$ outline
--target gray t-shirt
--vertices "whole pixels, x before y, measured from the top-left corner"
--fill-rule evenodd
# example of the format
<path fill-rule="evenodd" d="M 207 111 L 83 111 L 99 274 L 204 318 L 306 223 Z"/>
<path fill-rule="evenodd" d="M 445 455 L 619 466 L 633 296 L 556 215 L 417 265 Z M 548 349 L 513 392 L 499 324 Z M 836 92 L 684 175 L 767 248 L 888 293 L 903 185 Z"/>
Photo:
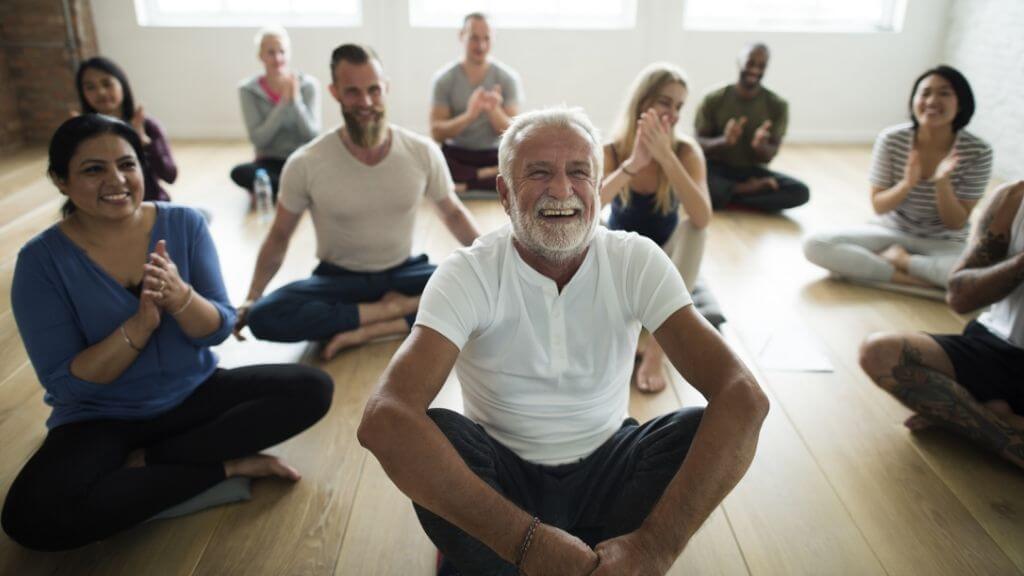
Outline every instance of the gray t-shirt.
<path fill-rule="evenodd" d="M 518 74 L 499 62 L 492 60 L 482 82 L 472 86 L 460 62 L 455 62 L 438 71 L 433 79 L 433 105 L 448 107 L 453 117 L 465 113 L 471 93 L 478 87 L 490 89 L 499 84 L 501 88 L 504 106 L 519 105 L 523 99 L 523 95 Z M 462 148 L 474 150 L 497 149 L 501 135 L 494 130 L 485 114 L 481 114 L 461 133 L 446 143 Z"/>
<path fill-rule="evenodd" d="M 355 158 L 343 144 L 337 129 L 322 135 L 290 156 L 283 169 L 278 202 L 289 211 L 298 215 L 309 208 L 316 234 L 318 259 L 351 270 L 361 272 L 378 272 L 402 263 L 411 255 L 416 216 L 424 196 L 435 203 L 453 197 L 453 183 L 440 149 L 432 140 L 391 124 L 391 149 L 380 163 L 370 167 Z"/>

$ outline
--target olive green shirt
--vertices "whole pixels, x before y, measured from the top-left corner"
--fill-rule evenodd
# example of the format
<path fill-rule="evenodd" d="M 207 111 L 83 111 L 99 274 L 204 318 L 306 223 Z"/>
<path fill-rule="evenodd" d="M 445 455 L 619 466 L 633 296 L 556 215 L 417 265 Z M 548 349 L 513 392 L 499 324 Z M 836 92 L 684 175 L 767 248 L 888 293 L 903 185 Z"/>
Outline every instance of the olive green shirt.
<path fill-rule="evenodd" d="M 711 159 L 732 167 L 750 167 L 764 164 L 755 155 L 751 142 L 758 127 L 766 120 L 772 121 L 770 132 L 774 141 L 780 142 L 785 134 L 788 122 L 788 105 L 785 100 L 763 86 L 753 98 L 745 99 L 739 96 L 734 85 L 730 84 L 707 94 L 701 103 L 695 117 L 695 127 L 697 135 L 701 137 L 716 137 L 724 134 L 726 123 L 732 118 L 738 118 L 743 116 L 747 118 L 741 138 L 735 145 L 723 149 L 715 154 Z"/>

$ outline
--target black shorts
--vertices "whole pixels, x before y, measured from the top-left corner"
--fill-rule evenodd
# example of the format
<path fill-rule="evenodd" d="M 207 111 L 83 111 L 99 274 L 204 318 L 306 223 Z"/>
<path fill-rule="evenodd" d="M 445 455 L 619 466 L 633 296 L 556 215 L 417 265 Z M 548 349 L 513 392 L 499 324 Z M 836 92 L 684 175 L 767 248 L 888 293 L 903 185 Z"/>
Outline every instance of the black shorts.
<path fill-rule="evenodd" d="M 1017 415 L 1024 415 L 1024 351 L 992 333 L 979 322 L 972 320 L 965 328 L 962 335 L 930 335 L 947 354 L 955 370 L 957 382 L 966 389 L 980 402 L 1004 399 Z"/>

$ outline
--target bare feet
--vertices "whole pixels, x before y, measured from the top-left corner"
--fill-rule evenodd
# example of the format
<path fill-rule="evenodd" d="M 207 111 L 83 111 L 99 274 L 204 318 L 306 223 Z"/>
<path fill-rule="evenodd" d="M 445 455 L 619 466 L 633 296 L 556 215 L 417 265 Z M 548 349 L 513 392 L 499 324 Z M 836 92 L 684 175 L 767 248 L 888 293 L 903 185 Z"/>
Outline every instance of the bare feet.
<path fill-rule="evenodd" d="M 297 470 L 285 463 L 277 457 L 263 454 L 256 455 L 228 461 L 224 463 L 226 477 L 240 476 L 252 478 L 258 478 L 275 476 L 293 481 L 298 481 L 302 477 Z"/>
<path fill-rule="evenodd" d="M 459 182 L 454 184 L 454 191 L 458 194 L 462 194 L 466 192 L 468 188 L 466 184 L 464 183 Z"/>
<path fill-rule="evenodd" d="M 636 375 L 636 384 L 639 391 L 646 393 L 658 393 L 665 389 L 669 380 L 664 364 L 664 354 L 661 348 L 652 338 L 642 356 Z"/>
<path fill-rule="evenodd" d="M 417 296 L 408 296 L 395 291 L 391 291 L 383 295 L 379 301 L 379 303 L 387 306 L 392 318 L 405 316 L 413 313 L 417 311 L 420 298 Z"/>
<path fill-rule="evenodd" d="M 481 168 L 477 170 L 477 179 L 481 180 L 496 177 L 498 174 L 498 166 L 487 167 Z"/>
<path fill-rule="evenodd" d="M 772 177 L 751 177 L 745 181 L 737 184 L 733 187 L 733 192 L 740 195 L 749 194 L 766 191 L 776 191 L 780 188 L 776 179 Z"/>
<path fill-rule="evenodd" d="M 357 328 L 357 329 L 345 332 L 338 333 L 327 342 L 324 346 L 321 353 L 322 359 L 326 361 L 331 359 L 344 349 L 356 346 L 365 343 L 369 339 L 364 328 Z"/>
<path fill-rule="evenodd" d="M 1024 431 L 1024 417 L 1013 412 L 1012 407 L 1006 402 L 1002 400 L 992 400 L 981 404 L 1007 425 L 1018 430 Z M 907 428 L 913 432 L 929 429 L 934 426 L 933 422 L 927 418 L 919 414 L 914 414 L 907 419 L 904 424 Z"/>
<path fill-rule="evenodd" d="M 877 254 L 882 258 L 894 266 L 898 270 L 902 272 L 908 272 L 910 254 L 902 245 L 894 244 Z"/>

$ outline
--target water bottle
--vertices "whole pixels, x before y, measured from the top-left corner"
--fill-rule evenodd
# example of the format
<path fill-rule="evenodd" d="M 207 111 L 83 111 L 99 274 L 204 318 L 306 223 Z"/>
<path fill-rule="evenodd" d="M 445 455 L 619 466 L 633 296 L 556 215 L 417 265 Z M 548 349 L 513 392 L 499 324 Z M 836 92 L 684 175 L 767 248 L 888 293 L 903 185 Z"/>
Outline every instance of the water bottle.
<path fill-rule="evenodd" d="M 261 221 L 266 222 L 272 220 L 274 211 L 272 199 L 272 185 L 267 171 L 263 168 L 256 169 L 253 191 L 255 199 L 256 210 Z"/>

